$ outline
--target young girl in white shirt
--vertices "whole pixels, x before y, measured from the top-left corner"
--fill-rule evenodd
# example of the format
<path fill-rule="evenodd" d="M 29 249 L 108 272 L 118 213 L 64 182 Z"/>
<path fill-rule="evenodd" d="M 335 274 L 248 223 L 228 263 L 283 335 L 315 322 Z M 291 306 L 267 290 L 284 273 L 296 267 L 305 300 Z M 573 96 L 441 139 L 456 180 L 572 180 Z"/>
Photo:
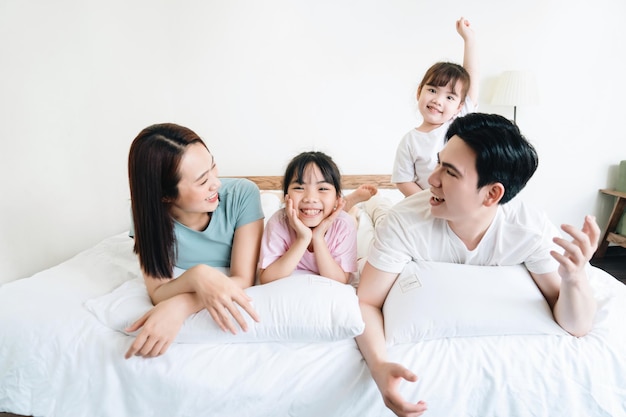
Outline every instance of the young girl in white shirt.
<path fill-rule="evenodd" d="M 397 148 L 391 180 L 405 196 L 409 196 L 428 187 L 428 178 L 436 165 L 436 154 L 444 147 L 444 136 L 451 122 L 457 117 L 475 111 L 478 103 L 478 68 L 475 47 L 475 37 L 469 22 L 461 17 L 456 23 L 457 31 L 464 41 L 464 55 L 463 66 L 448 62 L 438 62 L 428 69 L 418 87 L 417 91 L 418 109 L 422 117 L 421 125 L 409 131 L 403 138 Z"/>

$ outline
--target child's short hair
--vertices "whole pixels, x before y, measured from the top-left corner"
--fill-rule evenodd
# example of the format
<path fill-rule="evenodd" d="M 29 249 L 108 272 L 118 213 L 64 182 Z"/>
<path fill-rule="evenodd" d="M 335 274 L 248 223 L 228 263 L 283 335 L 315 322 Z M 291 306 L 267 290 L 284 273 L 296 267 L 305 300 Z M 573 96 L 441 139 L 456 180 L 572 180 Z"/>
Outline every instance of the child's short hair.
<path fill-rule="evenodd" d="M 288 192 L 289 184 L 294 181 L 298 183 L 303 183 L 303 178 L 304 172 L 307 166 L 312 163 L 316 165 L 320 170 L 323 176 L 325 181 L 331 184 L 335 187 L 338 196 L 341 195 L 341 177 L 339 169 L 331 157 L 322 152 L 312 151 L 302 152 L 291 160 L 286 169 L 283 179 L 283 192 L 286 196 Z"/>
<path fill-rule="evenodd" d="M 426 85 L 441 87 L 445 86 L 452 81 L 453 89 L 458 80 L 462 83 L 462 89 L 459 93 L 462 102 L 464 102 L 468 93 L 471 81 L 470 76 L 466 69 L 462 66 L 454 63 L 446 62 L 438 62 L 431 66 L 426 72 L 418 88 L 418 94 L 421 93 L 422 88 Z"/>

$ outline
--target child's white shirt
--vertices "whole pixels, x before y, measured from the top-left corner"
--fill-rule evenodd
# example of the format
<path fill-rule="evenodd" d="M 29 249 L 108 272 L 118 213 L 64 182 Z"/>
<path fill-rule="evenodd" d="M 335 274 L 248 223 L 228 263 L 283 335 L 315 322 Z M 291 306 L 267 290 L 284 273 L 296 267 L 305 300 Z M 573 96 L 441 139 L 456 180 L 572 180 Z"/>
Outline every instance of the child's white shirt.
<path fill-rule="evenodd" d="M 391 180 L 392 183 L 416 182 L 423 190 L 429 188 L 428 178 L 435 168 L 437 163 L 437 154 L 443 148 L 445 135 L 454 118 L 439 127 L 429 132 L 421 132 L 415 129 L 415 128 L 405 134 L 397 148 Z M 465 115 L 476 110 L 477 108 L 468 96 L 465 102 L 457 117 Z"/>

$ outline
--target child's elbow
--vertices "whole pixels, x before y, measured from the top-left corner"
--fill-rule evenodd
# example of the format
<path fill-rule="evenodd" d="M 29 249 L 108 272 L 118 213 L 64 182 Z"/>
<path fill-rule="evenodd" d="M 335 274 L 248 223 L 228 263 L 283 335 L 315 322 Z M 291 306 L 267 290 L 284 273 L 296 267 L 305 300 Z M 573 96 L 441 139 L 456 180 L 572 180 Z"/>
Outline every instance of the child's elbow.
<path fill-rule="evenodd" d="M 352 274 L 348 272 L 345 272 L 342 274 L 332 278 L 333 279 L 338 282 L 342 284 L 347 284 L 350 282 Z"/>

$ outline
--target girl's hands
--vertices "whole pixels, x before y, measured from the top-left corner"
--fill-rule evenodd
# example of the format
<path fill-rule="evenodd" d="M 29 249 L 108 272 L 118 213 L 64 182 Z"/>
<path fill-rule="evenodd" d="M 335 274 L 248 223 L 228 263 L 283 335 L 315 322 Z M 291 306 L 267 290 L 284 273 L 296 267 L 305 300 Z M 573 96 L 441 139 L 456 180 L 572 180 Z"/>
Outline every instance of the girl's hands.
<path fill-rule="evenodd" d="M 298 238 L 310 243 L 312 236 L 312 230 L 308 227 L 299 219 L 298 215 L 297 210 L 294 206 L 293 200 L 288 196 L 290 195 L 285 195 L 285 208 L 288 220 L 290 225 L 295 232 Z"/>
<path fill-rule="evenodd" d="M 326 233 L 334 221 L 341 212 L 345 206 L 346 202 L 344 198 L 340 198 L 337 200 L 337 204 L 333 212 L 327 217 L 321 221 L 319 225 L 315 227 L 312 231 L 313 236 L 312 237 L 313 242 L 320 239 L 323 239 Z"/>
<path fill-rule="evenodd" d="M 298 238 L 310 243 L 323 238 L 334 221 L 346 205 L 346 201 L 343 197 L 338 198 L 336 206 L 331 214 L 320 222 L 316 227 L 312 229 L 305 225 L 298 217 L 298 213 L 293 204 L 293 200 L 287 195 L 285 197 L 285 209 L 290 225 L 295 232 Z"/>
<path fill-rule="evenodd" d="M 465 41 L 472 38 L 474 36 L 474 32 L 469 21 L 463 17 L 460 18 L 460 19 L 456 21 L 456 29 L 458 33 Z"/>

